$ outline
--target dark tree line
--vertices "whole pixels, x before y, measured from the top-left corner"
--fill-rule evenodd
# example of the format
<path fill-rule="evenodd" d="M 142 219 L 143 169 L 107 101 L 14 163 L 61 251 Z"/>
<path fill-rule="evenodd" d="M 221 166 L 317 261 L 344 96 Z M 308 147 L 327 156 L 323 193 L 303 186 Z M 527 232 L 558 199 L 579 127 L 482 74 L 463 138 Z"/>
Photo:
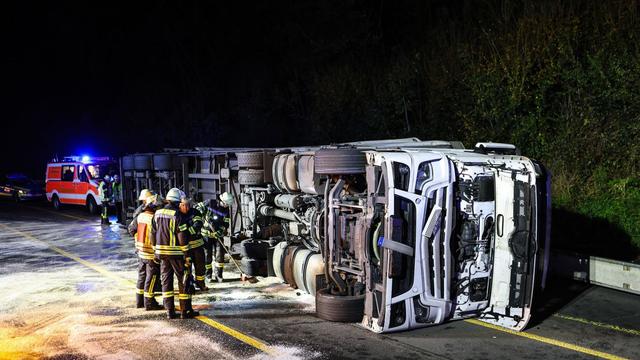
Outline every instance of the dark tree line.
<path fill-rule="evenodd" d="M 15 27 L 35 43 L 14 60 L 28 59 L 28 66 L 38 69 L 33 81 L 46 84 L 34 94 L 39 101 L 19 113 L 22 118 L 42 117 L 83 119 L 78 134 L 98 124 L 111 124 L 96 141 L 115 152 L 148 151 L 164 147 L 220 146 L 281 146 L 379 138 L 415 136 L 425 139 L 459 139 L 469 146 L 484 140 L 516 143 L 525 154 L 544 161 L 554 173 L 554 202 L 560 207 L 614 224 L 640 246 L 640 144 L 640 4 L 635 1 L 384 1 L 265 1 L 195 2 L 177 5 L 171 2 L 133 3 L 121 7 L 51 3 L 33 13 L 28 8 L 18 18 L 39 22 L 35 30 L 20 22 Z M 16 94 L 34 97 L 31 87 L 23 85 Z"/>

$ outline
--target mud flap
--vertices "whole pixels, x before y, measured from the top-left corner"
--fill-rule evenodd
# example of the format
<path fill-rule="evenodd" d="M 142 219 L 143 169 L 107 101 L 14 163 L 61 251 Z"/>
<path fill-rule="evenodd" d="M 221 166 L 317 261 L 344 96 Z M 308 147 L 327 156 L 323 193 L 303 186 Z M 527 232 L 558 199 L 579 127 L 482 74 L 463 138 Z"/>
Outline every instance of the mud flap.
<path fill-rule="evenodd" d="M 536 203 L 535 190 L 528 175 L 517 172 L 501 171 L 496 175 L 496 221 L 495 232 L 493 272 L 490 291 L 490 304 L 480 317 L 482 321 L 517 331 L 524 330 L 531 316 L 531 308 L 535 275 L 536 247 L 536 232 L 535 209 Z"/>

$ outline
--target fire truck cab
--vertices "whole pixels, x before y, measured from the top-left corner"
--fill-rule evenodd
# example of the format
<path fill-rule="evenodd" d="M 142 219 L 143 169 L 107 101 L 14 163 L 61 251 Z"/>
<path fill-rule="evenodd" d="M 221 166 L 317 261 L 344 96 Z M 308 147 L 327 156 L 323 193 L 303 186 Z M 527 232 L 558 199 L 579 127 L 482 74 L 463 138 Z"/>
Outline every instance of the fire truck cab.
<path fill-rule="evenodd" d="M 85 206 L 89 212 L 95 214 L 102 203 L 99 195 L 98 188 L 100 180 L 112 170 L 115 166 L 115 162 L 108 158 L 91 158 L 85 157 L 71 156 L 65 158 L 61 161 L 53 161 L 47 164 L 46 177 L 46 196 L 48 201 L 51 202 L 54 208 L 58 209 L 63 205 L 81 205 Z"/>

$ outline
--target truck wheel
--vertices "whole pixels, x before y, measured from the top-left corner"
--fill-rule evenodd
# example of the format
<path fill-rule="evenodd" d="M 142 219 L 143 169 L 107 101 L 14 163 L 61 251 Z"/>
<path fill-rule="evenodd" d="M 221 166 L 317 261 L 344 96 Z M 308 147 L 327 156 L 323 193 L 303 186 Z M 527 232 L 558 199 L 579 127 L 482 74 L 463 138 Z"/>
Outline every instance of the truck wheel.
<path fill-rule="evenodd" d="M 316 314 L 320 319 L 336 322 L 360 322 L 362 319 L 364 311 L 364 294 L 355 296 L 347 296 L 333 295 L 329 293 L 329 289 L 321 289 L 317 291 L 315 298 L 316 300 Z"/>
<path fill-rule="evenodd" d="M 266 260 L 260 260 L 248 258 L 242 258 L 240 262 L 241 262 L 240 266 L 244 274 L 251 276 L 267 276 L 267 264 Z"/>
<path fill-rule="evenodd" d="M 267 250 L 269 247 L 269 243 L 265 241 L 254 240 L 252 239 L 243 240 L 240 244 L 239 251 L 242 257 L 258 259 L 259 260 L 267 260 Z"/>
<path fill-rule="evenodd" d="M 244 152 L 242 153 L 236 153 L 238 163 L 238 167 L 242 168 L 246 168 L 263 169 L 263 152 Z"/>
<path fill-rule="evenodd" d="M 52 204 L 54 209 L 56 210 L 60 210 L 62 206 L 62 205 L 57 195 L 54 194 L 52 197 Z"/>
<path fill-rule="evenodd" d="M 238 170 L 238 181 L 240 185 L 259 185 L 264 183 L 264 170 L 247 169 L 249 170 Z"/>
<path fill-rule="evenodd" d="M 315 173 L 323 175 L 335 175 L 358 174 L 365 172 L 366 160 L 364 153 L 360 150 L 351 148 L 344 148 L 340 149 L 322 149 L 315 152 Z"/>
<path fill-rule="evenodd" d="M 94 215 L 98 213 L 98 207 L 93 197 L 91 196 L 90 195 L 87 199 L 86 204 L 87 209 L 90 214 Z"/>

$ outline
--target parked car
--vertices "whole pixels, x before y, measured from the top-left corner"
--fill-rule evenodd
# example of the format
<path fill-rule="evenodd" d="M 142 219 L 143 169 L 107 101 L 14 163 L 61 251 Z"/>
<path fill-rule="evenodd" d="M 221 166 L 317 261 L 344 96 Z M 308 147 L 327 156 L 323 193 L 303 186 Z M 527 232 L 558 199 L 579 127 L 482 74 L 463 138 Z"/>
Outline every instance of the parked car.
<path fill-rule="evenodd" d="M 44 191 L 43 186 L 24 175 L 20 174 L 11 174 L 0 177 L 0 198 L 9 198 L 17 202 L 31 200 L 40 200 L 44 198 Z"/>

